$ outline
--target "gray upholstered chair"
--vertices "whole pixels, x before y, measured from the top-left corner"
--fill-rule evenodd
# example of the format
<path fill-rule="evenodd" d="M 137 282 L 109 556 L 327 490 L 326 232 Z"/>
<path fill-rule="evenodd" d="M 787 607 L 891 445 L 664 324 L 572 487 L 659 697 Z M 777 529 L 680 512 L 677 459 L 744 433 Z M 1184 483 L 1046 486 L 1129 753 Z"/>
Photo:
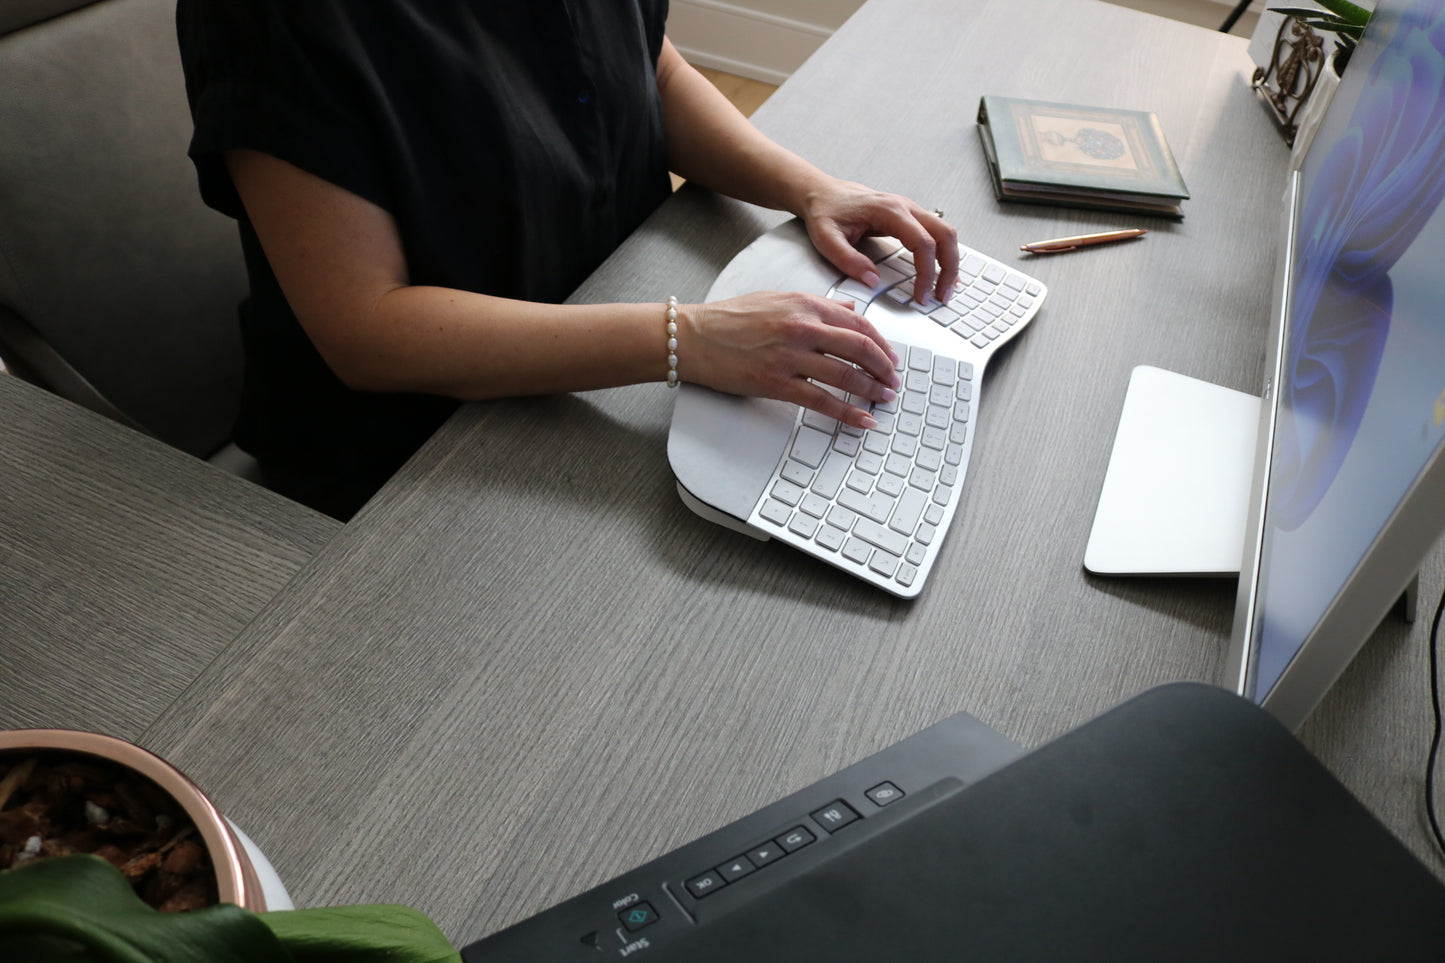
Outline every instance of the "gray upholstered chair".
<path fill-rule="evenodd" d="M 204 458 L 249 475 L 244 456 L 227 444 L 239 399 L 241 356 L 236 308 L 247 287 L 234 223 L 203 206 L 186 152 L 191 128 L 175 35 L 174 0 L 0 0 L 0 357 L 11 372 Z"/>

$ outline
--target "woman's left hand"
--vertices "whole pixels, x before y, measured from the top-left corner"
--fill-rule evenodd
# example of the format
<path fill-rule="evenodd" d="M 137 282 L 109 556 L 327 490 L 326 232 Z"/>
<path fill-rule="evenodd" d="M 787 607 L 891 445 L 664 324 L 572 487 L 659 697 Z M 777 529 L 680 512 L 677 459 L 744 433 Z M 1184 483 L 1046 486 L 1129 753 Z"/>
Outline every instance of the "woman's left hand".
<path fill-rule="evenodd" d="M 818 251 L 845 274 L 870 287 L 878 282 L 876 267 L 853 246 L 865 236 L 895 236 L 913 255 L 917 271 L 913 297 L 923 303 L 930 294 L 942 301 L 949 300 L 958 278 L 957 231 L 938 214 L 925 210 L 906 197 L 872 189 L 861 184 L 830 178 L 820 187 L 809 192 L 801 212 L 811 239 Z"/>

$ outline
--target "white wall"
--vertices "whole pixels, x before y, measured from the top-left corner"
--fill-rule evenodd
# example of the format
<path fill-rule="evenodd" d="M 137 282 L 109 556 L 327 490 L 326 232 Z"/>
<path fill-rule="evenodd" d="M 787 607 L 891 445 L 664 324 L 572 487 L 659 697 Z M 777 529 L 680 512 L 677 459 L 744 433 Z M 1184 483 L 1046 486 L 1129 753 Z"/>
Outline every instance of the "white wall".
<path fill-rule="evenodd" d="M 861 5 L 861 0 L 671 0 L 668 35 L 690 62 L 778 85 Z"/>

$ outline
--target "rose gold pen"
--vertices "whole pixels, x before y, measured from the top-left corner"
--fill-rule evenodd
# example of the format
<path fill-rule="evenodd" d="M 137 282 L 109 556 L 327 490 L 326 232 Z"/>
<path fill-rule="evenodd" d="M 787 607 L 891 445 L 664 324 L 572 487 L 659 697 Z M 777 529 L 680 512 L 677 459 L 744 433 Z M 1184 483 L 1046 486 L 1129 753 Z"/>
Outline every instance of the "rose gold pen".
<path fill-rule="evenodd" d="M 1036 254 L 1065 252 L 1084 246 L 1130 239 L 1141 237 L 1148 232 L 1143 229 L 1121 230 L 1061 238 L 1031 243 L 1022 245 L 1020 250 Z"/>

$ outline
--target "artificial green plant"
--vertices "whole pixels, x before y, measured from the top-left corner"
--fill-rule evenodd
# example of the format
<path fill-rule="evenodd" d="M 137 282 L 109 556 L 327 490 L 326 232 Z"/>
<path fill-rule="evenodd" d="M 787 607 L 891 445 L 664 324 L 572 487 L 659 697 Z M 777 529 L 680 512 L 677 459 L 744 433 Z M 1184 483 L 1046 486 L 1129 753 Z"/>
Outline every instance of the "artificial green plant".
<path fill-rule="evenodd" d="M 39 860 L 0 873 L 0 961 L 58 963 L 461 963 L 459 954 L 430 920 L 410 907 L 387 905 L 337 907 L 255 913 L 227 903 L 181 913 L 161 913 L 140 900 L 117 869 L 99 857 L 80 854 Z"/>

